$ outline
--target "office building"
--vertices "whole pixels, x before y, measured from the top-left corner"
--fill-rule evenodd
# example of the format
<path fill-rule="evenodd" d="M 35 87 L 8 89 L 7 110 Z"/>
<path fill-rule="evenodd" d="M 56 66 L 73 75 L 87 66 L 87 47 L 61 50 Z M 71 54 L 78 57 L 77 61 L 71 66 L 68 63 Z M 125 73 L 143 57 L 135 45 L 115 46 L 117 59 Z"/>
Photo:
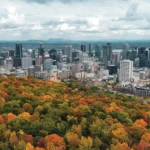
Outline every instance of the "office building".
<path fill-rule="evenodd" d="M 127 53 L 126 59 L 133 61 L 135 61 L 135 60 L 137 57 L 137 50 L 128 50 Z"/>
<path fill-rule="evenodd" d="M 89 44 L 89 56 L 92 56 L 92 44 Z"/>
<path fill-rule="evenodd" d="M 70 45 L 66 45 L 62 51 L 62 54 L 68 56 L 66 57 L 71 57 L 72 59 L 72 46 Z"/>
<path fill-rule="evenodd" d="M 46 59 L 44 62 L 44 71 L 48 71 L 49 73 L 51 65 L 53 65 L 53 60 L 51 59 Z"/>
<path fill-rule="evenodd" d="M 40 57 L 41 55 L 42 59 L 42 65 L 44 62 L 44 55 L 45 51 L 42 43 L 40 43 L 38 50 L 38 57 Z"/>
<path fill-rule="evenodd" d="M 149 54 L 150 56 L 149 51 L 149 49 L 144 48 L 146 47 L 142 47 L 138 49 L 139 63 L 139 67 L 146 67 L 146 63 L 148 59 L 149 61 Z"/>
<path fill-rule="evenodd" d="M 80 72 L 83 71 L 83 64 L 81 63 L 75 63 L 73 64 L 72 65 L 72 75 L 75 76 L 75 74 Z"/>
<path fill-rule="evenodd" d="M 43 72 L 43 65 L 35 65 L 35 72 Z"/>
<path fill-rule="evenodd" d="M 22 58 L 23 57 L 22 44 L 16 44 L 15 55 L 16 58 Z"/>
<path fill-rule="evenodd" d="M 101 46 L 99 45 L 95 45 L 95 57 L 98 58 L 99 61 L 101 58 Z"/>
<path fill-rule="evenodd" d="M 9 58 L 9 52 L 7 51 L 0 51 L 0 56 L 4 58 L 4 59 Z"/>
<path fill-rule="evenodd" d="M 109 75 L 112 75 L 117 74 L 117 66 L 115 65 L 108 65 Z"/>
<path fill-rule="evenodd" d="M 87 53 L 83 52 L 84 53 L 79 53 L 79 61 L 81 62 L 90 60 L 90 59 Z"/>
<path fill-rule="evenodd" d="M 73 51 L 72 54 L 72 61 L 74 62 L 79 61 L 79 51 Z"/>
<path fill-rule="evenodd" d="M 21 58 L 16 58 L 16 56 L 13 60 L 13 64 L 15 68 L 21 68 L 22 64 Z"/>
<path fill-rule="evenodd" d="M 35 65 L 42 65 L 42 56 L 37 56 L 35 59 Z"/>
<path fill-rule="evenodd" d="M 128 43 L 125 43 L 123 46 L 122 59 L 124 59 L 122 60 L 127 59 L 127 52 L 129 51 L 130 47 Z"/>
<path fill-rule="evenodd" d="M 0 56 L 0 66 L 4 66 L 4 58 Z"/>
<path fill-rule="evenodd" d="M 38 49 L 38 56 L 40 56 L 44 57 L 44 51 L 43 44 L 41 42 Z"/>
<path fill-rule="evenodd" d="M 70 62 L 68 63 L 72 62 L 72 46 L 70 45 L 66 45 L 62 51 L 62 54 L 67 56 L 67 62 Z"/>
<path fill-rule="evenodd" d="M 63 63 L 67 63 L 67 57 L 68 59 L 67 55 L 64 55 L 60 56 L 60 62 Z"/>
<path fill-rule="evenodd" d="M 12 70 L 13 68 L 13 62 L 12 58 L 6 58 L 5 63 L 5 68 L 8 70 Z"/>
<path fill-rule="evenodd" d="M 108 64 L 108 63 L 111 59 L 112 49 L 111 43 L 107 43 L 107 45 L 104 45 L 103 48 L 103 62 L 105 66 L 106 68 Z"/>
<path fill-rule="evenodd" d="M 140 47 L 138 50 L 138 55 L 140 58 L 140 55 L 145 54 L 145 52 L 146 48 L 144 47 Z"/>
<path fill-rule="evenodd" d="M 111 55 L 111 59 L 112 65 L 114 65 L 119 66 L 120 60 L 121 62 L 121 52 L 122 51 L 116 50 L 114 51 L 113 51 Z"/>
<path fill-rule="evenodd" d="M 22 60 L 22 69 L 27 69 L 34 64 L 32 64 L 32 61 L 33 63 L 32 58 L 28 57 L 20 59 Z"/>
<path fill-rule="evenodd" d="M 34 76 L 35 74 L 35 67 L 34 66 L 30 66 L 28 69 L 28 74 Z"/>
<path fill-rule="evenodd" d="M 145 52 L 146 59 L 149 59 L 149 50 L 146 49 Z"/>
<path fill-rule="evenodd" d="M 144 71 L 140 71 L 139 76 L 140 80 L 145 80 L 146 78 L 146 72 Z"/>
<path fill-rule="evenodd" d="M 135 60 L 137 57 L 137 50 L 133 50 L 132 53 L 132 61 L 136 61 Z"/>
<path fill-rule="evenodd" d="M 9 50 L 9 57 L 14 57 L 15 55 L 15 50 Z"/>
<path fill-rule="evenodd" d="M 31 54 L 31 58 L 35 58 L 35 50 L 32 50 L 30 56 Z"/>
<path fill-rule="evenodd" d="M 131 80 L 133 77 L 133 61 L 127 60 L 122 60 L 121 62 L 120 60 L 120 65 L 119 80 L 121 82 L 126 82 L 131 81 Z"/>
<path fill-rule="evenodd" d="M 139 58 L 137 57 L 134 62 L 134 67 L 137 67 L 138 69 L 139 65 Z"/>
<path fill-rule="evenodd" d="M 58 59 L 57 58 L 57 53 L 56 49 L 52 49 L 47 53 L 49 53 L 49 57 L 54 60 Z"/>
<path fill-rule="evenodd" d="M 86 52 L 86 45 L 81 45 L 81 50 L 82 52 Z"/>

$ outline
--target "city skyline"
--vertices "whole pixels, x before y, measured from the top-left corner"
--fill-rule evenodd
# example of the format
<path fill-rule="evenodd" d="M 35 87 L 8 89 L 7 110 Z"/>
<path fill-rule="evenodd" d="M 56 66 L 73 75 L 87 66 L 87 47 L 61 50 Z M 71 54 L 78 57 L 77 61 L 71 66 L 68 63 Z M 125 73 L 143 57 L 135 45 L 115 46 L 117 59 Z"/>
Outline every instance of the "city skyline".
<path fill-rule="evenodd" d="M 50 38 L 56 38 L 76 40 L 145 40 L 150 38 L 150 26 L 149 9 L 150 4 L 148 0 L 143 0 L 142 2 L 139 0 L 104 0 L 106 1 L 98 0 L 75 0 L 77 1 L 69 0 L 5 0 L 5 2 L 0 2 L 0 36 L 0 40 L 22 40 L 35 39 L 46 40 Z"/>

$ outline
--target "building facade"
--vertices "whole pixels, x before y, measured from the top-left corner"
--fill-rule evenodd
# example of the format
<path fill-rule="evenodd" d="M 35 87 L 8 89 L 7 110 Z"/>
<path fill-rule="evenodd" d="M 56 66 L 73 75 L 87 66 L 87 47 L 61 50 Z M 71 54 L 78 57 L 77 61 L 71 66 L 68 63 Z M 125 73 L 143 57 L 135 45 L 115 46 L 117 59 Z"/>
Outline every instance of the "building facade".
<path fill-rule="evenodd" d="M 133 61 L 127 60 L 122 60 L 121 62 L 120 60 L 120 65 L 119 80 L 121 82 L 126 82 L 131 81 L 131 80 L 133 77 Z"/>

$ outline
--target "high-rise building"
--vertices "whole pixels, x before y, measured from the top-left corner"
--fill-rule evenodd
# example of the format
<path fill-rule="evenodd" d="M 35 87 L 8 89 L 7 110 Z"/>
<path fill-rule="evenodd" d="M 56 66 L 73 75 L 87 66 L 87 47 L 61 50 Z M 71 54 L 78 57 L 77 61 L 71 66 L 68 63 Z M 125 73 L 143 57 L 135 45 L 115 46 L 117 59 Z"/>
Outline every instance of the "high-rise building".
<path fill-rule="evenodd" d="M 72 57 L 72 46 L 70 45 L 66 45 L 62 52 L 64 54 L 62 55 L 67 55 L 67 57 Z"/>
<path fill-rule="evenodd" d="M 118 66 L 121 60 L 121 52 L 118 50 L 119 51 L 115 50 L 117 51 L 113 51 L 111 55 L 111 59 L 112 65 L 114 65 Z"/>
<path fill-rule="evenodd" d="M 73 51 L 72 54 L 72 61 L 75 61 L 73 62 L 79 61 L 79 51 Z"/>
<path fill-rule="evenodd" d="M 65 55 L 69 58 L 67 58 L 67 62 L 72 62 L 72 46 L 70 45 L 66 45 L 64 49 L 62 51 L 63 55 Z"/>
<path fill-rule="evenodd" d="M 9 70 L 13 69 L 13 62 L 12 58 L 6 58 L 5 62 L 6 60 L 6 62 L 5 66 L 7 70 Z"/>
<path fill-rule="evenodd" d="M 111 59 L 112 49 L 111 43 L 107 43 L 107 45 L 104 45 L 103 48 L 103 62 L 106 67 L 107 67 L 108 63 Z"/>
<path fill-rule="evenodd" d="M 149 59 L 149 50 L 145 50 L 145 53 L 146 59 Z"/>
<path fill-rule="evenodd" d="M 121 62 L 120 60 L 120 65 L 119 80 L 120 82 L 124 82 L 131 81 L 131 80 L 133 77 L 133 61 L 127 60 L 122 60 Z"/>
<path fill-rule="evenodd" d="M 51 59 L 46 59 L 44 62 L 44 71 L 50 71 L 51 64 L 52 66 L 53 64 L 53 60 Z"/>
<path fill-rule="evenodd" d="M 3 57 L 0 56 L 0 66 L 4 66 L 4 62 L 5 62 Z"/>
<path fill-rule="evenodd" d="M 86 45 L 81 45 L 81 50 L 82 52 L 86 52 Z"/>
<path fill-rule="evenodd" d="M 132 61 L 136 61 L 135 60 L 137 57 L 137 50 L 133 50 L 132 53 Z"/>
<path fill-rule="evenodd" d="M 145 67 L 146 65 L 146 61 L 149 57 L 148 54 L 149 56 L 148 52 L 147 52 L 145 47 L 142 47 L 138 49 L 139 63 L 139 67 Z"/>
<path fill-rule="evenodd" d="M 15 50 L 9 50 L 9 57 L 14 57 L 15 55 Z"/>
<path fill-rule="evenodd" d="M 35 65 L 35 72 L 43 72 L 43 65 Z"/>
<path fill-rule="evenodd" d="M 87 53 L 79 53 L 79 61 L 81 62 L 90 60 L 90 59 Z"/>
<path fill-rule="evenodd" d="M 22 60 L 22 69 L 28 69 L 31 65 L 32 67 L 32 58 L 28 57 L 20 59 Z"/>
<path fill-rule="evenodd" d="M 22 64 L 21 58 L 15 58 L 14 57 L 13 62 L 14 67 L 19 68 L 23 65 Z"/>
<path fill-rule="evenodd" d="M 146 55 L 145 54 L 141 54 L 139 58 L 139 67 L 146 67 L 146 60 L 147 62 Z"/>
<path fill-rule="evenodd" d="M 0 51 L 0 56 L 4 58 L 4 59 L 9 58 L 9 52 L 7 51 Z"/>
<path fill-rule="evenodd" d="M 125 43 L 123 46 L 122 59 L 124 59 L 122 60 L 127 59 L 127 52 L 129 51 L 130 47 L 128 43 Z"/>
<path fill-rule="evenodd" d="M 15 55 L 16 58 L 22 58 L 23 57 L 22 44 L 16 44 Z"/>
<path fill-rule="evenodd" d="M 43 44 L 41 42 L 38 49 L 38 56 L 40 56 L 44 57 L 44 51 L 45 53 L 43 46 Z"/>
<path fill-rule="evenodd" d="M 75 74 L 81 72 L 83 69 L 83 64 L 81 63 L 75 63 L 73 64 L 72 65 L 72 75 L 75 76 Z"/>
<path fill-rule="evenodd" d="M 99 58 L 97 59 L 100 60 L 101 56 L 101 46 L 99 45 L 95 45 L 95 57 Z"/>
<path fill-rule="evenodd" d="M 138 55 L 140 58 L 140 55 L 145 53 L 146 48 L 144 47 L 142 47 L 138 49 Z"/>
<path fill-rule="evenodd" d="M 35 50 L 32 50 L 31 53 L 31 57 L 34 58 L 35 58 Z"/>
<path fill-rule="evenodd" d="M 93 55 L 92 54 L 92 44 L 89 44 L 89 56 Z"/>
<path fill-rule="evenodd" d="M 108 65 L 109 75 L 112 75 L 117 74 L 117 66 L 115 65 Z"/>
<path fill-rule="evenodd" d="M 42 65 L 42 56 L 37 56 L 35 59 L 35 65 Z"/>
<path fill-rule="evenodd" d="M 111 43 L 107 43 L 108 54 L 110 55 L 108 55 L 109 59 L 110 60 L 112 52 L 112 47 Z"/>
<path fill-rule="evenodd" d="M 139 66 L 139 58 L 137 57 L 134 62 L 134 66 L 138 68 Z"/>

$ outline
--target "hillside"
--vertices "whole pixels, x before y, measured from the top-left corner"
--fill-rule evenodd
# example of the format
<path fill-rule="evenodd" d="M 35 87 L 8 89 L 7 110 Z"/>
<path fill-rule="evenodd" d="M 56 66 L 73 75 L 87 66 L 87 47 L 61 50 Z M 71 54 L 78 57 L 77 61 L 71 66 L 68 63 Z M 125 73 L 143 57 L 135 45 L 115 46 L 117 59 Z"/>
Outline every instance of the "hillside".
<path fill-rule="evenodd" d="M 119 95 L 101 91 L 96 88 L 77 84 L 76 82 L 66 83 L 54 83 L 40 80 L 29 77 L 28 79 L 19 79 L 11 76 L 7 78 L 0 77 L 0 150 L 44 150 L 111 150 L 148 150 L 150 147 L 150 105 L 144 105 L 138 102 L 136 97 L 128 97 L 124 95 Z"/>

